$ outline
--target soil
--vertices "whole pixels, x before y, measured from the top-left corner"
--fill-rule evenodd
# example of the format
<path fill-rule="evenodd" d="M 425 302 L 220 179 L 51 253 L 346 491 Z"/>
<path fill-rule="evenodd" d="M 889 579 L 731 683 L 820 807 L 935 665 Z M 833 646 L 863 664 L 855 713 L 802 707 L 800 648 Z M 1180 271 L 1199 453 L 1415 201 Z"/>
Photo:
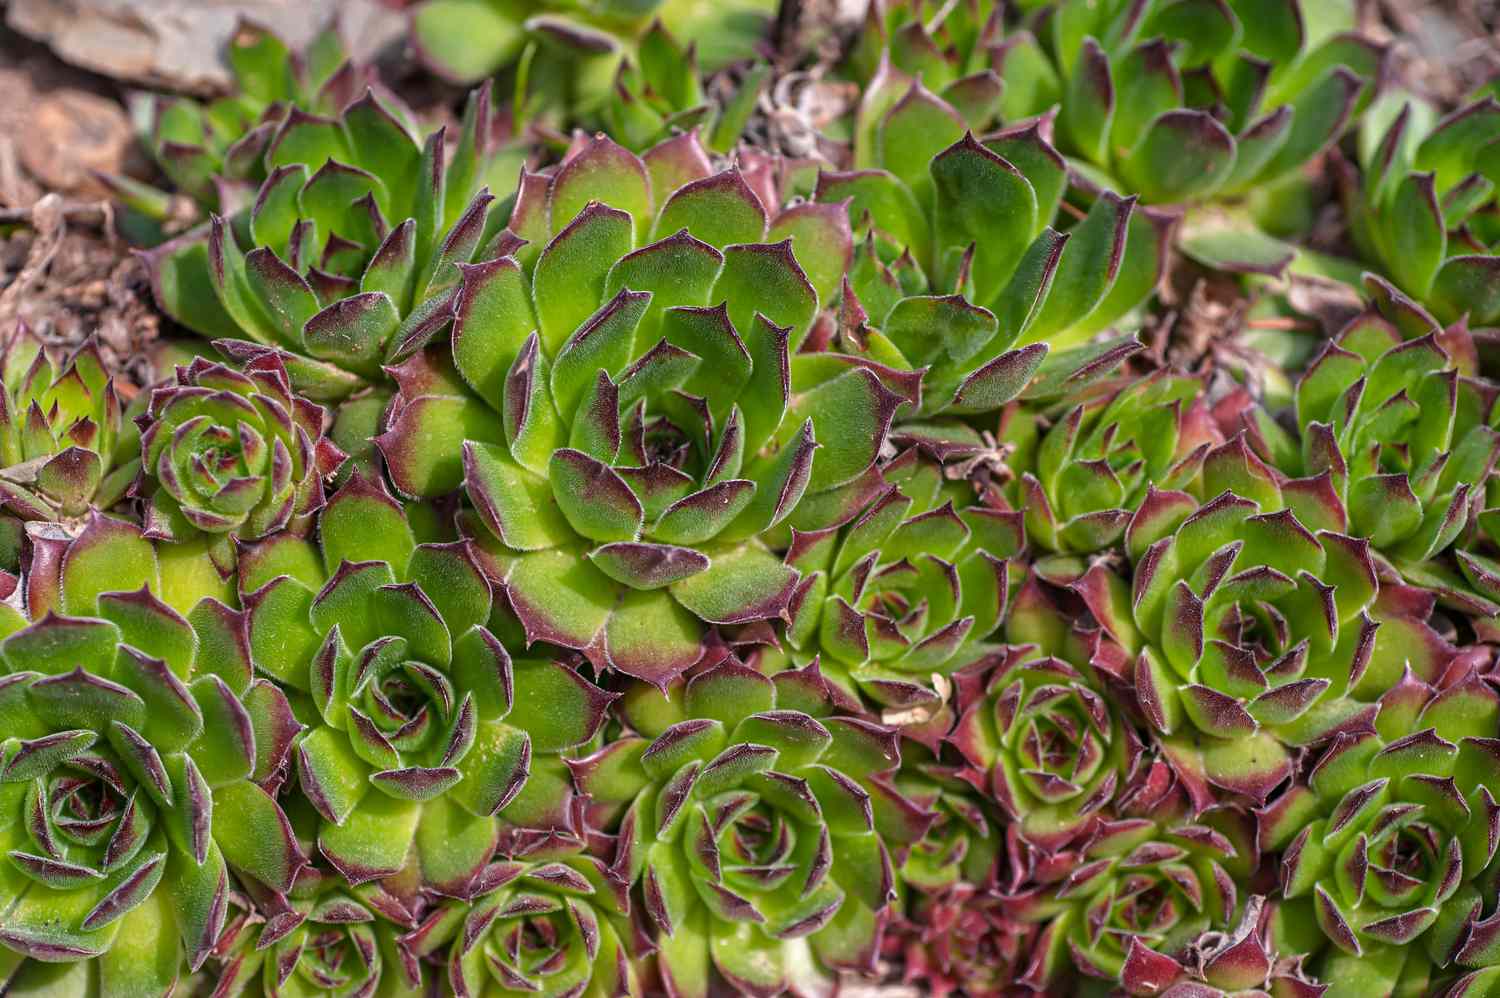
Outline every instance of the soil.
<path fill-rule="evenodd" d="M 111 208 L 93 172 L 125 172 L 142 175 L 148 170 L 113 82 L 65 66 L 42 47 L 5 30 L 0 33 L 0 89 L 9 97 L 0 108 L 0 311 L 0 335 L 9 335 L 19 321 L 27 324 L 45 340 L 65 351 L 97 334 L 107 362 L 126 375 L 130 388 L 141 383 L 141 359 L 165 322 L 154 307 L 143 267 L 114 233 Z"/>

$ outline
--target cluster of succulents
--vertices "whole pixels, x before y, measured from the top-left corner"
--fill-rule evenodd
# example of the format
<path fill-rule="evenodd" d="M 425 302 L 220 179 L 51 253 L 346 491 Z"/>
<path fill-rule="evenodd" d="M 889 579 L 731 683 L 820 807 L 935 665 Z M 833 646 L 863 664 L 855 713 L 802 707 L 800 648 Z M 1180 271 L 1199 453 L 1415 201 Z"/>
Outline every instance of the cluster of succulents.
<path fill-rule="evenodd" d="M 1378 90 L 1384 53 L 1353 31 L 1352 3 L 1305 0 L 876 0 L 837 58 L 769 49 L 770 3 L 424 0 L 409 13 L 421 61 L 474 90 L 456 126 L 430 128 L 326 35 L 300 54 L 247 27 L 230 48 L 239 92 L 212 105 L 151 100 L 147 147 L 202 220 L 143 251 L 160 307 L 190 338 L 170 371 L 110 372 L 92 342 L 65 354 L 25 327 L 8 336 L 0 366 L 0 993 L 546 996 L 831 995 L 848 980 L 905 981 L 941 996 L 1096 995 L 1292 998 L 1500 994 L 1500 386 L 1491 365 L 1500 305 L 1495 193 L 1500 114 L 1491 95 L 1445 114 Z M 1224 369 L 1173 367 L 1162 300 L 1183 218 L 1244 217 L 1292 244 L 1314 171 L 1336 178 L 1364 302 L 1271 392 Z M 767 87 L 809 67 L 862 88 L 824 143 L 843 152 L 815 170 L 744 142 L 780 110 Z M 136 181 L 114 182 L 135 216 L 167 222 L 166 201 Z M 1218 277 L 1275 298 L 1287 289 L 1236 269 Z"/>
<path fill-rule="evenodd" d="M 469 85 L 493 77 L 504 92 L 515 95 L 510 116 L 515 129 L 532 128 L 543 138 L 580 126 L 607 126 L 618 141 L 634 149 L 698 126 L 724 137 L 723 153 L 735 142 L 765 73 L 755 71 L 725 98 L 710 96 L 704 77 L 750 59 L 769 30 L 777 5 L 771 0 L 725 0 L 716 4 L 685 0 L 547 0 L 523 4 L 509 0 L 419 0 L 411 16 L 412 44 L 423 65 L 442 79 Z"/>
<path fill-rule="evenodd" d="M 99 178 L 117 195 L 124 210 L 121 226 L 133 236 L 154 242 L 198 219 L 202 212 L 230 213 L 243 205 L 267 176 L 266 152 L 288 116 L 334 114 L 380 80 L 373 70 L 350 60 L 337 26 L 329 26 L 301 50 L 291 50 L 278 36 L 246 20 L 238 25 L 225 54 L 235 84 L 232 92 L 207 103 L 170 95 L 145 93 L 133 95 L 131 111 L 146 151 L 170 185 L 170 192 L 118 173 Z"/>

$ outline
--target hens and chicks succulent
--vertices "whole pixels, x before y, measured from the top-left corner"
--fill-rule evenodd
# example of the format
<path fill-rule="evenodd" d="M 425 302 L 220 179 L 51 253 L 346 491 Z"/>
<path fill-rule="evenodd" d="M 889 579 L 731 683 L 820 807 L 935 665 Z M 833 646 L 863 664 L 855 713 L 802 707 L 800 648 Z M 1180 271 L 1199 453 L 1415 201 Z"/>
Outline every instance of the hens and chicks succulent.
<path fill-rule="evenodd" d="M 456 126 L 422 135 L 414 114 L 325 35 L 302 54 L 247 26 L 232 46 L 239 92 L 207 106 L 162 98 L 144 103 L 147 143 L 195 221 L 141 182 L 115 178 L 166 313 L 208 340 L 153 386 L 111 377 L 92 343 L 63 358 L 21 328 L 0 356 L 0 992 L 71 995 L 481 996 L 830 995 L 845 979 L 901 975 L 939 995 L 1343 996 L 1500 995 L 1500 705 L 1491 644 L 1500 634 L 1500 389 L 1488 379 L 1500 310 L 1500 108 L 1489 94 L 1447 114 L 1380 89 L 1384 52 L 1354 32 L 1350 4 L 1285 0 L 877 0 L 832 72 L 859 88 L 846 116 L 827 125 L 838 161 L 794 162 L 738 141 L 762 105 L 769 3 L 424 1 L 412 10 L 415 47 L 435 72 L 480 85 Z M 1144 344 L 1187 220 L 1230 215 L 1295 246 L 1295 203 L 1327 169 L 1341 193 L 1362 302 L 1275 397 L 1213 368 L 1173 369 Z"/>

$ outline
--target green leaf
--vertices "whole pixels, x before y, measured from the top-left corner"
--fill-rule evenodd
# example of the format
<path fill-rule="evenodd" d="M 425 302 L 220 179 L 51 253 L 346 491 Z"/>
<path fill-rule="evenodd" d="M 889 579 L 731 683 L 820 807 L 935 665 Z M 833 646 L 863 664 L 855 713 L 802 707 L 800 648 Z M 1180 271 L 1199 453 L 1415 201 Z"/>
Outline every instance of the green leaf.
<path fill-rule="evenodd" d="M 643 521 L 643 510 L 639 501 L 622 478 L 608 466 L 576 450 L 560 449 L 551 458 L 549 475 L 558 507 L 576 532 L 590 539 L 603 542 L 635 539 L 639 534 Z"/>
<path fill-rule="evenodd" d="M 532 287 L 542 344 L 549 355 L 555 355 L 562 345 L 595 310 L 602 299 L 606 278 L 616 261 L 632 249 L 632 220 L 628 214 L 601 204 L 593 204 L 582 211 L 545 247 L 537 261 Z"/>
<path fill-rule="evenodd" d="M 243 332 L 231 314 L 219 300 L 210 267 L 207 239 L 202 231 L 194 231 L 141 253 L 151 282 L 153 299 L 162 310 L 187 327 L 206 336 L 242 336 Z"/>
<path fill-rule="evenodd" d="M 1290 133 L 1275 154 L 1255 178 L 1257 182 L 1266 183 L 1287 175 L 1326 148 L 1338 138 L 1353 111 L 1364 81 L 1343 66 L 1339 66 L 1292 100 L 1293 121 Z"/>
<path fill-rule="evenodd" d="M 816 292 L 797 263 L 789 239 L 775 244 L 734 245 L 725 250 L 725 262 L 710 299 L 729 302 L 729 318 L 744 339 L 758 366 L 760 356 L 753 343 L 756 338 L 754 327 L 757 313 L 775 325 L 789 327 L 788 348 L 795 353 L 807 334 L 819 304 Z M 757 370 L 756 381 L 763 373 Z"/>
<path fill-rule="evenodd" d="M 553 403 L 561 415 L 577 412 L 579 402 L 601 371 L 616 379 L 636 355 L 636 330 L 650 303 L 650 293 L 622 290 L 582 324 L 556 354 L 550 375 L 550 387 Z"/>
<path fill-rule="evenodd" d="M 674 598 L 699 618 L 710 623 L 729 624 L 774 618 L 784 610 L 798 574 L 767 551 L 748 546 L 709 551 L 711 565 L 709 569 L 673 585 L 671 591 Z"/>
<path fill-rule="evenodd" d="M 916 257 L 923 260 L 929 259 L 931 233 L 926 211 L 908 189 L 887 172 L 878 169 L 846 173 L 820 172 L 814 197 L 819 203 L 835 204 L 849 198 L 848 212 L 851 220 L 861 222 L 868 215 L 873 227 L 889 235 L 896 244 L 909 248 Z"/>
<path fill-rule="evenodd" d="M 1449 257 L 1439 269 L 1428 300 L 1436 315 L 1444 321 L 1453 322 L 1466 314 L 1470 323 L 1479 326 L 1488 326 L 1500 322 L 1500 256 L 1464 255 Z"/>
<path fill-rule="evenodd" d="M 884 386 L 868 369 L 856 367 L 806 393 L 793 397 L 785 427 L 800 427 L 806 419 L 812 422 L 815 439 L 822 444 L 814 456 L 811 474 L 806 487 L 810 492 L 818 492 L 850 482 L 871 466 L 882 447 L 900 398 Z"/>
<path fill-rule="evenodd" d="M 97 600 L 101 593 L 135 591 L 144 587 L 155 588 L 159 583 L 154 548 L 137 527 L 123 520 L 92 513 L 83 532 L 68 546 L 62 565 L 60 611 L 75 614 L 92 614 L 97 612 Z M 40 607 L 32 606 L 33 616 L 40 611 Z"/>
<path fill-rule="evenodd" d="M 928 203 L 934 185 L 928 168 L 935 156 L 964 137 L 966 129 L 962 118 L 949 106 L 916 81 L 881 121 L 876 137 L 879 148 L 879 163 L 909 188 L 920 203 Z"/>
<path fill-rule="evenodd" d="M 1115 95 L 1108 57 L 1095 39 L 1090 37 L 1083 39 L 1077 65 L 1073 69 L 1067 83 L 1067 95 L 1063 101 L 1059 124 L 1060 131 L 1084 158 L 1097 163 L 1108 162 L 1108 146 L 1115 106 Z"/>
<path fill-rule="evenodd" d="M 1027 332 L 1028 341 L 1046 341 L 1056 346 L 1077 342 L 1063 335 L 1097 308 L 1115 281 L 1123 258 L 1130 217 L 1135 207 L 1135 198 L 1125 199 L 1106 191 L 1095 203 L 1084 220 L 1071 230 L 1046 301 Z"/>
<path fill-rule="evenodd" d="M 415 539 L 400 506 L 379 483 L 356 473 L 329 501 L 321 516 L 319 527 L 325 570 L 331 575 L 343 561 L 381 561 L 389 564 L 397 575 L 403 575 L 415 546 Z"/>
<path fill-rule="evenodd" d="M 1129 150 L 1135 148 L 1153 120 L 1165 112 L 1180 107 L 1183 95 L 1182 83 L 1171 47 L 1164 39 L 1156 38 L 1130 51 L 1115 68 L 1114 78 L 1118 102 L 1110 133 L 1110 146 L 1117 150 Z"/>
<path fill-rule="evenodd" d="M 831 302 L 835 297 L 852 257 L 853 238 L 849 222 L 849 214 L 839 206 L 805 202 L 791 206 L 781 212 L 771 226 L 767 238 L 771 242 L 790 239 L 794 257 L 812 285 L 820 302 Z"/>
<path fill-rule="evenodd" d="M 540 550 L 566 543 L 575 535 L 558 508 L 549 480 L 536 475 L 512 461 L 503 447 L 472 441 L 464 441 L 464 481 L 470 499 L 484 524 L 510 548 L 518 550 Z"/>
<path fill-rule="evenodd" d="M 673 192 L 667 199 L 652 228 L 652 238 L 658 240 L 684 229 L 696 239 L 721 250 L 732 244 L 762 242 L 765 237 L 767 218 L 765 209 L 738 169 L 731 169 L 688 184 Z"/>
<path fill-rule="evenodd" d="M 943 151 L 929 163 L 935 196 L 934 233 L 936 265 L 946 273 L 940 283 L 951 284 L 950 266 L 969 245 L 974 245 L 973 273 L 975 299 L 988 302 L 1011 277 L 1037 230 L 1040 210 L 1036 191 L 1017 168 L 967 135 L 961 141 Z"/>
<path fill-rule="evenodd" d="M 536 327 L 529 285 L 524 273 L 513 257 L 503 257 L 496 260 L 464 268 L 461 286 L 455 306 L 452 339 L 453 362 L 469 386 L 494 409 L 500 410 L 505 379 L 526 338 Z"/>
<path fill-rule="evenodd" d="M 403 495 L 433 498 L 453 492 L 463 485 L 462 445 L 469 440 L 491 443 L 501 443 L 501 429 L 493 412 L 463 397 L 440 395 L 422 395 L 403 406 L 387 431 L 375 438 L 395 486 Z"/>
<path fill-rule="evenodd" d="M 1236 152 L 1235 142 L 1226 129 L 1207 113 L 1195 110 L 1176 110 L 1163 113 L 1150 123 L 1143 138 L 1120 164 L 1121 177 L 1148 202 L 1190 201 L 1210 196 L 1228 179 L 1234 167 Z"/>
<path fill-rule="evenodd" d="M 345 133 L 356 163 L 379 179 L 386 200 L 380 201 L 381 193 L 377 191 L 377 202 L 394 224 L 401 220 L 406 205 L 411 203 L 417 182 L 421 159 L 421 147 L 398 119 L 375 95 L 373 91 L 367 89 L 364 94 L 342 110 L 341 116 Z"/>
<path fill-rule="evenodd" d="M 640 321 L 639 342 L 653 343 L 660 337 L 664 311 L 678 306 L 705 306 L 723 262 L 722 253 L 684 231 L 680 231 L 623 257 L 614 264 L 606 278 L 604 294 L 611 297 L 623 289 L 651 293 L 649 307 Z"/>
<path fill-rule="evenodd" d="M 729 154 L 738 142 L 748 123 L 763 89 L 772 72 L 772 66 L 757 61 L 750 69 L 731 98 L 723 105 L 711 131 L 708 143 L 709 149 L 721 154 Z"/>
<path fill-rule="evenodd" d="M 274 890 L 288 891 L 298 871 L 305 861 L 286 818 L 273 798 L 253 783 L 242 781 L 214 791 L 213 837 L 228 862 Z"/>
<path fill-rule="evenodd" d="M 303 333 L 308 353 L 312 356 L 370 376 L 377 374 L 387 343 L 401 324 L 401 317 L 390 297 L 381 291 L 353 295 L 335 301 L 307 321 Z"/>
<path fill-rule="evenodd" d="M 592 738 L 604 722 L 606 707 L 616 697 L 601 690 L 573 670 L 554 661 L 522 660 L 514 662 L 515 704 L 506 722 L 531 735 L 533 752 L 553 753 L 580 745 Z"/>
<path fill-rule="evenodd" d="M 446 79 L 463 84 L 482 80 L 516 58 L 526 41 L 526 33 L 519 18 L 512 16 L 506 9 L 487 0 L 430 0 L 413 11 L 412 31 L 424 63 Z"/>
<path fill-rule="evenodd" d="M 652 218 L 652 191 L 645 166 L 641 159 L 600 133 L 564 163 L 553 180 L 549 193 L 549 211 L 552 230 L 558 231 L 583 212 L 590 202 L 598 202 L 627 213 L 633 218 L 637 240 L 644 236 Z"/>

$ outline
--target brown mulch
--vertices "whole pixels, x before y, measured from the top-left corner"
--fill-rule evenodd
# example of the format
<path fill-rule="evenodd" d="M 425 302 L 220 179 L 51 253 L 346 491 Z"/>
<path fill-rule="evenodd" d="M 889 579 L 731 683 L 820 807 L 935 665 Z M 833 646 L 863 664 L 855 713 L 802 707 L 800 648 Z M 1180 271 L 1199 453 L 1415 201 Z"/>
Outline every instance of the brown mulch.
<path fill-rule="evenodd" d="M 78 206 L 49 193 L 28 209 L 29 223 L 18 226 L 0 245 L 0 330 L 11 330 L 19 320 L 64 354 L 97 334 L 105 364 L 139 386 L 146 382 L 147 351 L 160 332 L 164 320 L 154 307 L 145 268 L 110 231 L 112 222 L 107 202 Z"/>
<path fill-rule="evenodd" d="M 0 336 L 8 335 L 19 320 L 26 323 L 47 342 L 66 352 L 97 333 L 106 363 L 140 385 L 147 347 L 158 335 L 164 321 L 154 307 L 144 268 L 114 232 L 112 212 L 93 171 L 143 174 L 147 169 L 114 83 L 62 64 L 42 47 L 0 29 L 0 91 L 8 96 L 0 107 Z"/>
<path fill-rule="evenodd" d="M 1393 42 L 1396 79 L 1446 105 L 1457 105 L 1473 89 L 1500 74 L 1500 0 L 1365 0 L 1362 12 L 1365 31 L 1378 40 Z"/>

